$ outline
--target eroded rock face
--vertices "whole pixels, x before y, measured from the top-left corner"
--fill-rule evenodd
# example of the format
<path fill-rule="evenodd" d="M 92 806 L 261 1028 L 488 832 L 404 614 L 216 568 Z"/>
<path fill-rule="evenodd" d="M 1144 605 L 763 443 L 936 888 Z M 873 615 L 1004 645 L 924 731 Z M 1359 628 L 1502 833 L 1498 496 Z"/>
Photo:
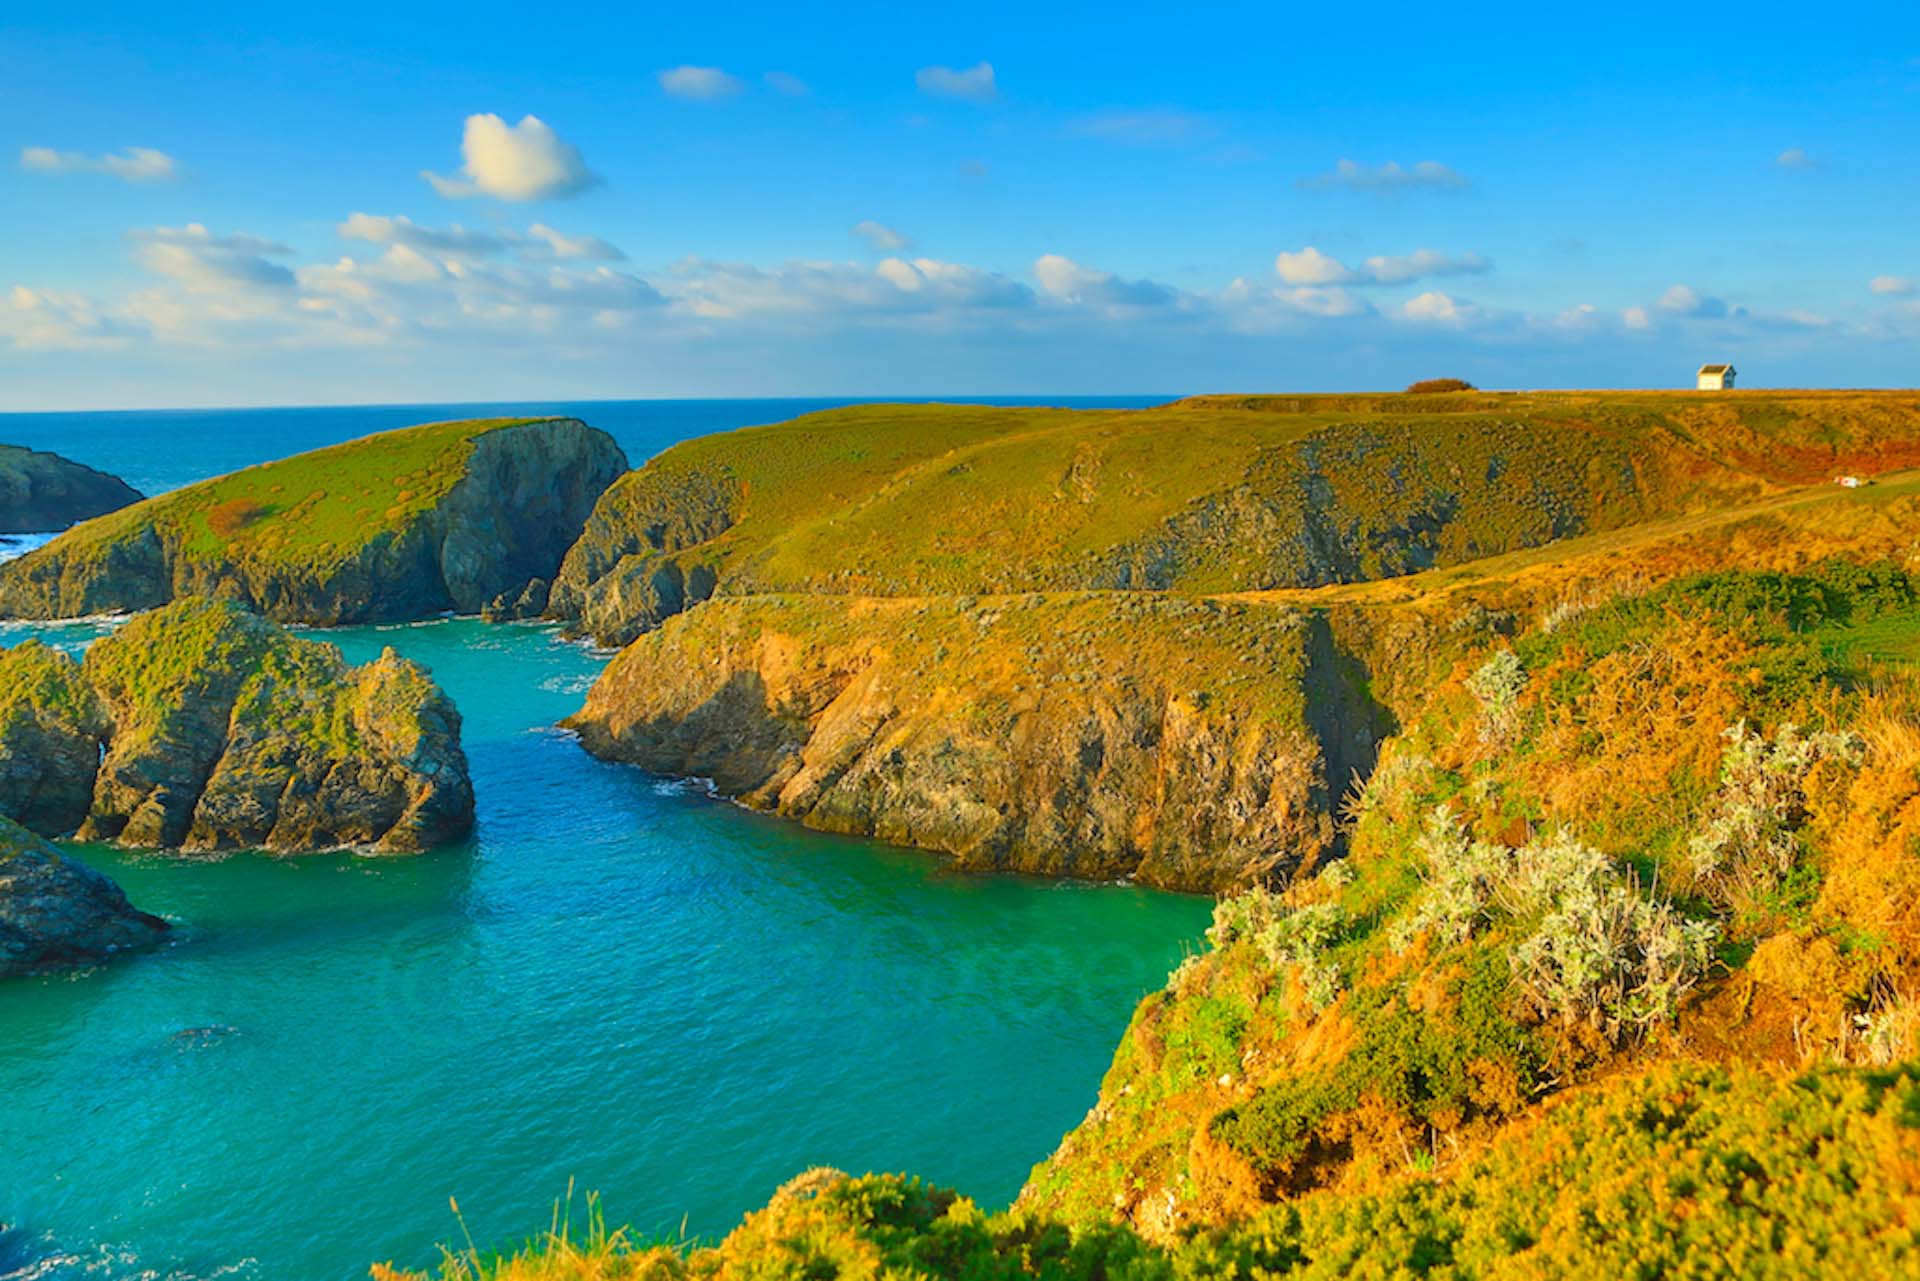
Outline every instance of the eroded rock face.
<path fill-rule="evenodd" d="M 711 778 L 723 793 L 811 826 L 945 852 L 963 866 L 1085 878 L 1127 877 L 1169 888 L 1216 890 L 1313 857 L 1333 841 L 1332 806 L 1347 779 L 1332 779 L 1308 712 L 1308 685 L 1324 683 L 1318 697 L 1352 706 L 1348 725 L 1369 725 L 1363 692 L 1324 673 L 1311 621 L 1298 612 L 1159 598 L 1090 596 L 931 602 L 782 598 L 712 600 L 638 639 L 615 659 L 570 724 L 594 754 L 670 774 Z"/>
<path fill-rule="evenodd" d="M 41 695 L 0 698 L 0 810 L 45 832 L 143 847 L 203 851 L 251 848 L 295 852 L 353 846 L 408 853 L 460 838 L 473 824 L 473 794 L 459 740 L 460 716 L 423 668 L 388 651 L 376 662 L 351 668 L 333 645 L 300 639 L 231 603 L 189 599 L 139 617 L 92 647 L 82 665 L 35 644 L 0 654 L 0 677 L 36 678 Z"/>
<path fill-rule="evenodd" d="M 153 944 L 163 938 L 169 927 L 164 920 L 136 910 L 112 880 L 68 857 L 28 830 L 0 817 L 0 976 L 20 975 L 93 964 L 116 953 Z"/>
<path fill-rule="evenodd" d="M 73 832 L 87 817 L 102 747 L 112 727 L 106 711 L 76 661 L 42 643 L 33 640 L 0 652 L 0 814 L 43 836 L 64 836 Z"/>
<path fill-rule="evenodd" d="M 574 419 L 551 419 L 496 425 L 436 425 L 391 433 L 279 462 L 163 496 L 99 525 L 86 525 L 0 568 L 0 616 L 54 618 L 149 609 L 189 595 L 232 599 L 278 621 L 327 625 L 419 619 L 447 612 L 478 613 L 497 600 L 534 602 L 532 583 L 553 579 L 603 490 L 627 470 L 626 457 L 611 437 Z M 391 478 L 404 467 L 419 467 L 422 486 L 440 483 L 448 466 L 459 472 L 430 503 Z M 362 473 L 375 493 L 364 510 L 338 511 L 343 486 L 358 483 Z M 421 432 L 459 454 L 453 463 L 438 455 L 421 464 Z"/>
<path fill-rule="evenodd" d="M 122 480 L 51 453 L 0 444 L 0 534 L 54 532 L 140 501 L 142 496 Z"/>

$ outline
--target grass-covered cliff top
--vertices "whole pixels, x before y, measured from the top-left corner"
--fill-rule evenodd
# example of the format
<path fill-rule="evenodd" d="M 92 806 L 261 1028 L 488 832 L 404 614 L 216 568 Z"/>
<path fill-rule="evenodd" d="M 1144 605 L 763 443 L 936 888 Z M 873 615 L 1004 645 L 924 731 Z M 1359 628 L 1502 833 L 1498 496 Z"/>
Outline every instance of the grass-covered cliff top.
<path fill-rule="evenodd" d="M 436 505 L 463 476 L 474 440 L 491 432 L 547 420 L 535 418 L 498 418 L 431 423 L 377 434 L 243 470 L 151 498 L 80 525 L 22 560 L 86 561 L 110 555 L 114 547 L 155 533 L 189 560 L 241 559 L 319 569 L 349 559 L 360 547 L 401 530 Z"/>
<path fill-rule="evenodd" d="M 1846 471 L 1871 475 L 1920 463 L 1920 397 L 1907 393 L 1465 393 L 1413 396 L 1201 397 L 1146 411 L 1074 411 L 932 405 L 863 405 L 676 445 L 611 489 L 586 540 L 608 539 L 607 523 L 625 520 L 631 539 L 682 548 L 681 560 L 714 566 L 733 590 L 796 590 L 894 594 L 1127 586 L 1213 592 L 1384 577 L 1751 498 Z"/>

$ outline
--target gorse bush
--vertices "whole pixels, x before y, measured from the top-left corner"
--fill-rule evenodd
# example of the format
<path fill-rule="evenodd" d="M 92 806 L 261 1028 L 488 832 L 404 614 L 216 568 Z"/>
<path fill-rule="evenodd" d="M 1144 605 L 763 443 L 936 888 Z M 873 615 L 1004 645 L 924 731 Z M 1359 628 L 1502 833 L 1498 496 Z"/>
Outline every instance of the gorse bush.
<path fill-rule="evenodd" d="M 1484 927 L 1502 923 L 1515 940 L 1507 955 L 1519 989 L 1540 1016 L 1567 1024 L 1586 1022 L 1616 1044 L 1673 1018 L 1681 999 L 1704 975 L 1718 930 L 1710 923 L 1686 920 L 1668 904 L 1648 897 L 1603 854 L 1561 829 L 1516 847 L 1474 840 L 1458 822 L 1443 811 L 1430 817 L 1417 846 L 1426 863 L 1426 883 L 1414 906 L 1393 930 L 1393 943 L 1402 950 L 1422 933 L 1439 946 L 1464 942 Z"/>
<path fill-rule="evenodd" d="M 1427 394 L 1478 390 L 1474 384 L 1466 380 L 1453 377 L 1442 377 L 1415 381 L 1406 388 L 1406 394 Z"/>
<path fill-rule="evenodd" d="M 1805 735 L 1792 723 L 1781 724 L 1770 738 L 1750 730 L 1743 720 L 1727 728 L 1718 786 L 1710 801 L 1703 825 L 1688 842 L 1689 869 L 1699 886 L 1722 905 L 1738 908 L 1779 885 L 1794 869 L 1802 854 L 1799 832 L 1807 818 L 1807 777 L 1824 760 L 1856 767 L 1862 760 L 1865 744 L 1856 734 L 1833 732 Z"/>

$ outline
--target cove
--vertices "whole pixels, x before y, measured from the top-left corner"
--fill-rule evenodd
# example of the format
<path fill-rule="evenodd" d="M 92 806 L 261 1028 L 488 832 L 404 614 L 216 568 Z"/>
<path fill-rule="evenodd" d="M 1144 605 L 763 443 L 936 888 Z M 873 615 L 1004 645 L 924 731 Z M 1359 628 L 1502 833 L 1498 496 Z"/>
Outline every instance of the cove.
<path fill-rule="evenodd" d="M 480 808 L 471 843 L 416 858 L 184 859 L 73 847 L 180 928 L 168 949 L 87 974 L 0 984 L 0 1088 L 9 1127 L 0 1165 L 0 1278 L 318 1281 L 361 1277 L 374 1256 L 420 1266 L 461 1232 L 446 1204 L 455 1195 L 477 1240 L 506 1243 L 539 1226 L 568 1184 L 601 1191 L 611 1217 L 647 1231 L 717 1235 L 805 1166 L 912 1171 L 999 1206 L 1087 1109 L 1132 1007 L 1198 941 L 1210 904 L 1131 888 L 954 875 L 935 857 L 806 831 L 708 798 L 700 789 L 594 760 L 551 724 L 575 708 L 605 659 L 541 626 L 452 621 L 323 633 L 359 663 L 388 645 L 428 665 L 461 708 Z M 0 645 L 34 634 L 78 648 L 97 627 L 0 628 Z"/>

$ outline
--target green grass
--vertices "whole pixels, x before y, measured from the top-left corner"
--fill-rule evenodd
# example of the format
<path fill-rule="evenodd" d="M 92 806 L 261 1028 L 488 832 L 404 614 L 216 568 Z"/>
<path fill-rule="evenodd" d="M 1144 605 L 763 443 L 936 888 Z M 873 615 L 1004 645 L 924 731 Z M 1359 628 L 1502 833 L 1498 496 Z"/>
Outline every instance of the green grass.
<path fill-rule="evenodd" d="M 700 439 L 672 448 L 611 490 L 606 508 L 635 532 L 666 527 L 693 502 L 725 506 L 726 530 L 677 555 L 717 569 L 728 589 L 897 595 L 1127 587 L 1220 593 L 1372 579 L 1481 560 L 1558 540 L 1743 504 L 1847 470 L 1876 474 L 1920 462 L 1920 399 L 1892 393 L 1742 395 L 1724 400 L 1648 393 L 1452 394 L 1440 396 L 1198 398 L 1153 410 L 1113 412 L 941 406 L 861 406 Z"/>
<path fill-rule="evenodd" d="M 463 476 L 474 439 L 489 432 L 540 420 L 500 418 L 427 424 L 379 434 L 246 469 L 149 499 L 78 526 L 35 555 L 89 559 L 107 556 L 114 546 L 155 529 L 188 560 L 249 559 L 320 572 L 347 561 L 374 539 L 391 536 L 434 507 Z"/>

